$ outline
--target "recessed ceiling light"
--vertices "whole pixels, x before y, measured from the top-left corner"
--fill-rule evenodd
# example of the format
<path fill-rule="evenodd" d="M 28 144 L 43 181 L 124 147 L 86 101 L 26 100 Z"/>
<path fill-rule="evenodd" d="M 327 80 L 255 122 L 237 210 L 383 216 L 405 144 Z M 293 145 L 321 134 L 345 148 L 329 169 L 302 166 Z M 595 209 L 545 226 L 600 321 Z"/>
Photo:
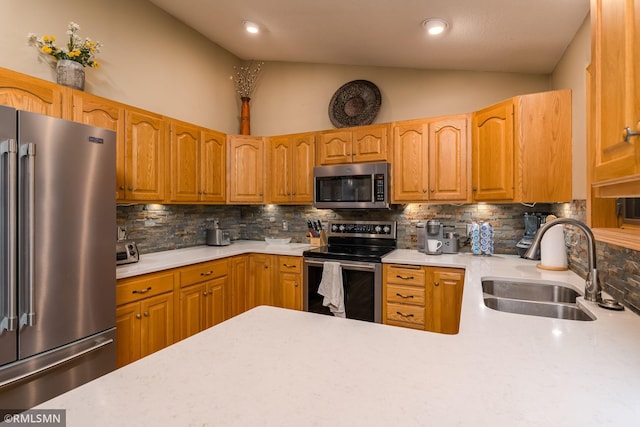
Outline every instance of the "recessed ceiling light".
<path fill-rule="evenodd" d="M 448 24 L 445 20 L 438 18 L 430 18 L 432 19 L 427 19 L 422 22 L 423 27 L 425 27 L 427 31 L 430 35 L 439 35 L 445 32 L 448 28 Z"/>
<path fill-rule="evenodd" d="M 247 32 L 254 34 L 259 32 L 260 29 L 259 28 L 258 24 L 255 23 L 250 21 L 243 21 L 243 23 Z"/>

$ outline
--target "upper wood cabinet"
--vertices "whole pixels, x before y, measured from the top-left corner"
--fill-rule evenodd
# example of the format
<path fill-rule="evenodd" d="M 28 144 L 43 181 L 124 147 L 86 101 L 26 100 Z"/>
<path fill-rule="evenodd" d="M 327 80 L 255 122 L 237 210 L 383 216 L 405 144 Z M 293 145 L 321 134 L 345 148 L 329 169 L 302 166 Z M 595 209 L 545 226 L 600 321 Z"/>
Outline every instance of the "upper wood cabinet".
<path fill-rule="evenodd" d="M 429 201 L 440 202 L 465 202 L 469 200 L 470 139 L 468 133 L 468 115 L 458 115 L 426 120 L 399 122 L 393 124 L 393 140 L 394 156 L 392 175 L 393 188 L 392 195 L 393 201 L 400 203 Z"/>
<path fill-rule="evenodd" d="M 390 161 L 390 156 L 389 135 L 390 131 L 389 124 L 380 124 L 320 132 L 319 136 L 318 149 L 318 164 L 325 165 L 350 163 L 371 162 Z"/>
<path fill-rule="evenodd" d="M 116 200 L 125 200 L 125 105 L 113 101 L 80 91 L 73 91 L 72 100 L 72 112 L 74 121 L 79 122 L 112 130 L 117 132 L 116 139 Z"/>
<path fill-rule="evenodd" d="M 268 187 L 266 203 L 279 204 L 311 204 L 313 200 L 313 169 L 315 162 L 315 134 L 297 134 L 268 138 L 267 143 L 267 167 Z"/>
<path fill-rule="evenodd" d="M 472 118 L 472 174 L 473 200 L 487 202 L 565 202 L 571 200 L 571 95 L 569 90 L 559 90 L 519 96 L 473 113 Z"/>
<path fill-rule="evenodd" d="M 591 0 L 592 84 L 590 101 L 593 114 L 589 152 L 592 156 L 591 163 L 591 179 L 595 186 L 596 195 L 607 197 L 640 197 L 640 130 L 640 82 L 638 78 L 640 71 L 640 0 Z"/>
<path fill-rule="evenodd" d="M 130 201 L 161 202 L 165 200 L 165 165 L 164 161 L 165 151 L 164 137 L 165 133 L 163 117 L 142 110 L 127 108 L 125 118 L 125 200 Z"/>
<path fill-rule="evenodd" d="M 264 142 L 263 138 L 259 137 L 235 135 L 227 135 L 227 179 L 228 195 L 227 200 L 230 203 L 247 204 L 259 204 L 264 202 Z"/>
<path fill-rule="evenodd" d="M 32 77 L 6 69 L 0 67 L 0 105 L 6 105 L 18 109 L 60 118 L 69 118 L 71 114 L 69 110 L 71 104 L 66 102 L 69 98 L 70 89 L 47 81 Z"/>
<path fill-rule="evenodd" d="M 226 136 L 221 133 L 207 130 L 197 126 L 171 119 L 168 119 L 168 127 L 169 155 L 167 160 L 169 173 L 167 177 L 167 184 L 168 198 L 170 202 L 215 203 L 225 203 L 225 190 L 224 186 L 226 157 L 225 156 Z"/>

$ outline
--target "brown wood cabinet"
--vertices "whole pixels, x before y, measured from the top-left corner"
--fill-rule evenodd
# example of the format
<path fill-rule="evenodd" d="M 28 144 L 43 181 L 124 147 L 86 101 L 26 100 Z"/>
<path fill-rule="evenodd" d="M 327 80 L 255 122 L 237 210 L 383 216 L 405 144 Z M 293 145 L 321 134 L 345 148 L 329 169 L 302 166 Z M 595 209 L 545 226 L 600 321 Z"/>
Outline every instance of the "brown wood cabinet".
<path fill-rule="evenodd" d="M 267 143 L 267 167 L 268 189 L 266 202 L 276 204 L 311 204 L 313 200 L 313 168 L 315 164 L 315 134 L 297 134 L 268 138 Z"/>
<path fill-rule="evenodd" d="M 165 198 L 165 138 L 164 121 L 162 117 L 142 110 L 127 108 L 125 120 L 125 201 L 163 202 Z"/>
<path fill-rule="evenodd" d="M 229 285 L 230 291 L 227 295 L 228 301 L 228 318 L 232 317 L 244 312 L 248 309 L 249 269 L 249 255 L 239 255 L 229 258 Z"/>
<path fill-rule="evenodd" d="M 120 367 L 168 346 L 174 342 L 174 297 L 173 293 L 174 283 L 174 274 L 170 271 L 149 274 L 136 277 L 118 280 L 116 287 L 116 321 L 118 346 L 117 347 L 117 366 Z"/>
<path fill-rule="evenodd" d="M 458 334 L 459 326 L 464 278 L 464 269 L 403 265 L 383 264 L 383 323 L 393 325 L 448 334 Z"/>
<path fill-rule="evenodd" d="M 249 282 L 247 310 L 260 305 L 275 305 L 274 283 L 276 279 L 276 257 L 268 254 L 256 254 L 249 254 Z"/>
<path fill-rule="evenodd" d="M 6 69 L 0 67 L 0 105 L 6 105 L 18 109 L 60 118 L 65 118 L 70 117 L 70 97 L 71 89 L 52 83 Z"/>
<path fill-rule="evenodd" d="M 379 162 L 390 161 L 390 157 L 389 124 L 381 124 L 334 130 L 324 131 L 319 134 L 318 151 L 318 164 L 323 165 L 368 162 Z"/>
<path fill-rule="evenodd" d="M 227 155 L 228 159 L 227 164 L 228 168 L 227 177 L 228 195 L 227 202 L 241 204 L 260 204 L 264 202 L 264 165 L 265 161 L 264 154 L 264 143 L 263 138 L 258 137 L 235 135 L 227 135 Z"/>
<path fill-rule="evenodd" d="M 637 78 L 640 68 L 640 3 L 636 0 L 591 0 L 591 31 L 593 76 L 592 74 L 593 94 L 590 101 L 594 104 L 593 131 L 591 150 L 593 156 L 592 165 L 592 180 L 596 184 L 596 192 L 608 197 L 640 197 L 640 131 L 640 83 Z M 637 135 L 628 136 L 630 132 Z"/>
<path fill-rule="evenodd" d="M 274 286 L 274 290 L 275 294 L 274 301 L 275 306 L 290 309 L 299 310 L 303 310 L 302 299 L 302 257 L 294 256 L 277 256 L 277 275 Z"/>
<path fill-rule="evenodd" d="M 207 262 L 201 263 L 186 267 L 177 270 L 180 285 L 179 298 L 178 329 L 178 339 L 183 339 L 195 334 L 227 319 L 228 295 L 228 263 L 227 259 Z"/>
<path fill-rule="evenodd" d="M 394 202 L 400 203 L 433 201 L 434 202 L 466 202 L 470 200 L 469 194 L 470 180 L 469 170 L 470 166 L 470 138 L 468 134 L 468 115 L 460 115 L 431 119 L 396 122 L 392 125 L 393 137 L 394 159 L 392 169 L 392 197 Z"/>
<path fill-rule="evenodd" d="M 472 114 L 472 177 L 473 201 L 484 202 L 565 202 L 571 200 L 571 95 L 569 90 L 558 90 L 515 97 L 478 111 Z"/>
<path fill-rule="evenodd" d="M 205 129 L 201 131 L 200 150 L 200 201 L 210 204 L 223 204 L 226 200 L 226 135 L 220 132 Z"/>

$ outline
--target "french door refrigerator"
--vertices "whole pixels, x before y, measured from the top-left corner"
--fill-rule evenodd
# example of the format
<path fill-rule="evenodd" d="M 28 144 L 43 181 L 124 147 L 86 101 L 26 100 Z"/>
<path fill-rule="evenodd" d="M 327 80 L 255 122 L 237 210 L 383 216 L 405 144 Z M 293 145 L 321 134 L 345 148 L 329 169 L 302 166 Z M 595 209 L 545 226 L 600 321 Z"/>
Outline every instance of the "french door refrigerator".
<path fill-rule="evenodd" d="M 0 334 L 0 409 L 27 409 L 115 369 L 115 216 L 115 132 L 42 115 L 0 106 Z"/>

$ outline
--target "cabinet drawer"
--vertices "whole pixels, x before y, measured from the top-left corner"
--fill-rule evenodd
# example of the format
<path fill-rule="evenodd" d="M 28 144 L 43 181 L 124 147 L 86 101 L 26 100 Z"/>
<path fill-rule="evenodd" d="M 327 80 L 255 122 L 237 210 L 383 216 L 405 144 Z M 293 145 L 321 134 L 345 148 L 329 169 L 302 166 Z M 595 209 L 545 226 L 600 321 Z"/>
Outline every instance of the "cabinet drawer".
<path fill-rule="evenodd" d="M 418 287 L 389 284 L 387 287 L 387 302 L 394 303 L 398 303 L 415 305 L 424 306 L 425 302 L 425 289 L 422 287 Z"/>
<path fill-rule="evenodd" d="M 179 270 L 180 286 L 183 287 L 192 284 L 201 282 L 215 278 L 225 276 L 228 274 L 228 265 L 227 258 L 223 260 L 219 260 L 201 263 L 195 265 L 182 268 Z"/>
<path fill-rule="evenodd" d="M 385 279 L 387 283 L 403 284 L 407 285 L 424 286 L 425 282 L 425 270 L 421 267 L 413 267 L 392 265 L 387 268 Z"/>
<path fill-rule="evenodd" d="M 280 272 L 301 273 L 302 269 L 302 258 L 294 256 L 278 256 L 278 268 Z"/>
<path fill-rule="evenodd" d="M 418 329 L 424 329 L 425 323 L 425 307 L 400 304 L 388 303 L 386 305 L 386 318 L 388 324 L 394 324 L 404 326 L 416 327 Z"/>
<path fill-rule="evenodd" d="M 124 279 L 117 280 L 116 293 L 116 305 L 119 305 L 140 300 L 152 296 L 158 295 L 167 292 L 173 291 L 174 285 L 174 278 L 173 271 L 164 271 L 166 272 L 155 273 Z"/>

